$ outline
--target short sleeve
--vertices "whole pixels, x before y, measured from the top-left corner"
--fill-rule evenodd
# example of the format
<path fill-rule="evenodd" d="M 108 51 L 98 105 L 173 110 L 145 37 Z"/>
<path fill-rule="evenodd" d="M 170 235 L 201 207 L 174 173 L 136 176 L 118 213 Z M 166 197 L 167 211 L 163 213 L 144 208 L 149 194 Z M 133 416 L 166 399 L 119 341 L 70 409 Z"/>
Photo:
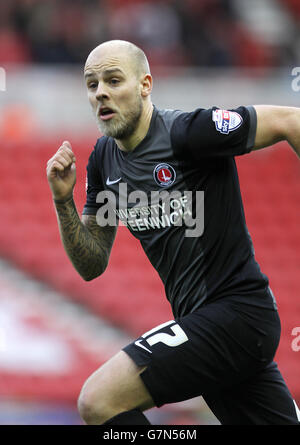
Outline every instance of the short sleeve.
<path fill-rule="evenodd" d="M 225 110 L 214 107 L 210 109 L 198 109 L 190 113 L 183 113 L 175 119 L 171 131 L 171 140 L 174 151 L 178 157 L 183 158 L 190 156 L 195 159 L 200 159 L 206 157 L 219 157 L 243 155 L 250 152 L 254 145 L 255 141 L 257 122 L 257 118 L 255 108 L 251 106 L 247 107 L 242 106 L 235 109 Z"/>
<path fill-rule="evenodd" d="M 82 213 L 85 215 L 93 215 L 97 213 L 97 211 L 101 205 L 97 203 L 97 197 L 98 193 L 102 191 L 103 189 L 101 178 L 99 173 L 99 169 L 97 168 L 96 155 L 96 150 L 93 150 L 89 158 L 86 170 L 87 170 L 86 187 L 86 202 Z"/>

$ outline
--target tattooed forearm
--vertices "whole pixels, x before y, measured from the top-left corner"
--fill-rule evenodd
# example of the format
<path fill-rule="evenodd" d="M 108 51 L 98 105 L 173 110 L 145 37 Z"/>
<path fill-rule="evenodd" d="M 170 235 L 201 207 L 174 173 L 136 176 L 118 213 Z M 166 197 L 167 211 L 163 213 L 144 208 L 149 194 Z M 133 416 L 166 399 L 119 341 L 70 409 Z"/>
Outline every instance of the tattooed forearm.
<path fill-rule="evenodd" d="M 116 227 L 101 227 L 97 224 L 95 215 L 88 215 L 84 216 L 81 222 L 72 197 L 67 202 L 55 202 L 58 221 L 61 238 L 65 249 L 72 263 L 80 275 L 87 281 L 91 280 L 102 274 L 107 266 L 110 253 L 116 233 Z"/>

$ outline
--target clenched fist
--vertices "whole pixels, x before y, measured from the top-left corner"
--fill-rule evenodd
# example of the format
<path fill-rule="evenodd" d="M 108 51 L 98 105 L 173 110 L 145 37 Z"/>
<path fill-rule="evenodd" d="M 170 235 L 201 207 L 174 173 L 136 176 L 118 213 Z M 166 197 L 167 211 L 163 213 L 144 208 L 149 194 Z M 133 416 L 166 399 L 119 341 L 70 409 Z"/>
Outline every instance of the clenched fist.
<path fill-rule="evenodd" d="M 75 165 L 76 159 L 72 150 L 71 143 L 65 140 L 61 146 L 52 158 L 48 160 L 47 167 L 47 178 L 53 195 L 53 199 L 58 200 L 63 200 L 67 199 L 72 196 L 73 191 L 76 181 L 76 169 Z"/>

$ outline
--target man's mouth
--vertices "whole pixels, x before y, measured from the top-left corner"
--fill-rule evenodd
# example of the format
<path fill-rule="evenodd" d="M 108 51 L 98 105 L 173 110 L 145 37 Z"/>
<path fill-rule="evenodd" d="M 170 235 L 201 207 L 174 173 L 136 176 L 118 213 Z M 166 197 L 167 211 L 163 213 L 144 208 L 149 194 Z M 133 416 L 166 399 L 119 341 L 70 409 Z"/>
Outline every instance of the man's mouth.
<path fill-rule="evenodd" d="M 111 119 L 115 114 L 115 113 L 111 108 L 107 107 L 101 106 L 99 110 L 98 116 L 99 116 L 101 120 L 105 121 Z"/>

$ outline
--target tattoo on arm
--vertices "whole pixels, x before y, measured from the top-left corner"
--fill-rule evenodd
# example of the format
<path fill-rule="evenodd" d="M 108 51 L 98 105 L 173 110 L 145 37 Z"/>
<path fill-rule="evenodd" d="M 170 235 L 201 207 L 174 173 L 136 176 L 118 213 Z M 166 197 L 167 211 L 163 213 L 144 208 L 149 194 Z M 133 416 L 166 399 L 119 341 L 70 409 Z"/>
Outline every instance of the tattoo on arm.
<path fill-rule="evenodd" d="M 84 215 L 82 221 L 79 218 L 73 198 L 65 202 L 55 202 L 58 221 L 61 238 L 65 249 L 72 263 L 80 275 L 87 281 L 91 280 L 102 274 L 107 266 L 110 253 L 116 233 L 116 227 L 107 226 L 102 228 L 97 224 L 96 215 Z"/>

